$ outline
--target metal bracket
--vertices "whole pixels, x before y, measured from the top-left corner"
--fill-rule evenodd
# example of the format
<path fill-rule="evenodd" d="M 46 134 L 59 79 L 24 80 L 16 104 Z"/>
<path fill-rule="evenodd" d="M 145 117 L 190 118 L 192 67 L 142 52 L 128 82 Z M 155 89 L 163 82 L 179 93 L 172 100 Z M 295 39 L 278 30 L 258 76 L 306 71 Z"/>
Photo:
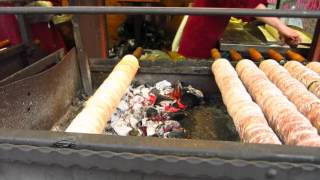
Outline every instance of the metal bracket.
<path fill-rule="evenodd" d="M 92 82 L 91 75 L 88 58 L 86 53 L 83 48 L 83 45 L 80 32 L 79 21 L 79 16 L 74 16 L 72 22 L 73 23 L 74 37 L 76 46 L 78 62 L 79 62 L 79 67 L 81 76 L 82 84 L 84 91 L 85 94 L 87 95 L 91 95 L 93 91 L 92 86 Z"/>

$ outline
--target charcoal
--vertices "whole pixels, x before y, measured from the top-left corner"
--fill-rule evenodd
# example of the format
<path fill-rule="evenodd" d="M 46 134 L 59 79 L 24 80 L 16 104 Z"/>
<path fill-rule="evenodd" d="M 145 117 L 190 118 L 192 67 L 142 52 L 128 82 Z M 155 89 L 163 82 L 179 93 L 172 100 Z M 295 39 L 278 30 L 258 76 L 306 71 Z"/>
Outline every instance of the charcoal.
<path fill-rule="evenodd" d="M 181 110 L 175 113 L 169 113 L 167 114 L 168 118 L 169 119 L 173 119 L 179 121 L 179 122 L 185 118 L 186 118 L 186 115 L 184 111 Z"/>
<path fill-rule="evenodd" d="M 190 93 L 186 93 L 182 95 L 180 100 L 181 104 L 182 104 L 189 108 L 192 108 L 196 106 L 200 105 L 201 100 L 195 95 Z"/>
<path fill-rule="evenodd" d="M 185 87 L 179 82 L 172 85 L 169 81 L 164 80 L 153 85 L 149 84 L 142 84 L 136 81 L 128 89 L 126 93 L 122 98 L 121 101 L 112 116 L 105 130 L 106 134 L 110 135 L 129 136 L 145 136 L 167 138 L 181 138 L 185 137 L 186 132 L 184 128 L 181 126 L 180 121 L 187 120 L 185 110 L 193 107 L 199 105 L 202 97 L 199 95 L 201 91 L 194 89 L 190 86 Z"/>
<path fill-rule="evenodd" d="M 157 109 L 151 107 L 147 109 L 146 111 L 146 115 L 149 119 L 150 118 L 154 117 L 160 114 L 158 113 Z"/>

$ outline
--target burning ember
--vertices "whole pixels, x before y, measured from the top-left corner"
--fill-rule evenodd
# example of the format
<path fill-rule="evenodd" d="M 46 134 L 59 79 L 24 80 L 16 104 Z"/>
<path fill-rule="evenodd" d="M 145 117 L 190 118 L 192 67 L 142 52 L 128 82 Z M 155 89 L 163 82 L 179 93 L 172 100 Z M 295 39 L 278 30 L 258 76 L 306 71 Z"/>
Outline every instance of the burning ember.
<path fill-rule="evenodd" d="M 116 111 L 112 116 L 106 128 L 106 134 L 110 135 L 129 136 L 127 135 L 138 136 L 149 136 L 167 138 L 181 138 L 185 137 L 186 131 L 181 125 L 180 122 L 186 118 L 185 111 L 203 103 L 203 93 L 189 85 L 178 82 L 173 85 L 169 82 L 165 80 L 157 83 L 153 87 L 147 84 L 137 85 L 139 83 L 135 83 L 128 88 L 127 92 L 122 99 Z"/>

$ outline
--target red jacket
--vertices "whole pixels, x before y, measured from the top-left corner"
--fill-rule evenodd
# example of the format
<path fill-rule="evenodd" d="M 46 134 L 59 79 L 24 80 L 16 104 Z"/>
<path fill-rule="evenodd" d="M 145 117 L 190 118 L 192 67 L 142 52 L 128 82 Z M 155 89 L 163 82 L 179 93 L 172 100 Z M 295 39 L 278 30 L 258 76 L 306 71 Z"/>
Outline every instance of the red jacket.
<path fill-rule="evenodd" d="M 187 57 L 196 58 L 210 58 L 210 50 L 218 45 L 218 41 L 223 33 L 225 29 L 228 24 L 230 17 L 228 16 L 190 16 L 184 30 L 180 44 L 179 53 Z M 193 4 L 194 7 L 208 7 L 231 8 L 254 8 L 258 5 L 262 3 L 267 5 L 267 0 L 195 0 Z"/>

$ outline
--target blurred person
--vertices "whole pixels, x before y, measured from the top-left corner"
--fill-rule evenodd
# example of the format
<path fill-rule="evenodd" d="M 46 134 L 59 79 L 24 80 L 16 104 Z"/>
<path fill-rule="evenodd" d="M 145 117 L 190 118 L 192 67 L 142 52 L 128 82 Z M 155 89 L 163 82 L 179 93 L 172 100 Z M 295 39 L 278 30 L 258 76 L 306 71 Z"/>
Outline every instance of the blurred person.
<path fill-rule="evenodd" d="M 196 58 L 210 58 L 210 50 L 218 46 L 218 42 L 226 28 L 229 22 L 230 16 L 190 16 L 184 29 L 181 40 L 179 49 L 179 53 L 187 57 Z M 243 8 L 262 9 L 266 9 L 267 4 L 267 0 L 194 0 L 193 7 L 205 7 L 228 8 Z M 298 45 L 301 41 L 299 34 L 293 29 L 281 22 L 279 18 L 273 17 L 258 17 L 255 18 L 265 23 L 270 25 L 278 30 L 282 40 L 288 44 L 292 46 Z M 243 17 L 243 19 L 248 21 L 254 18 Z"/>

